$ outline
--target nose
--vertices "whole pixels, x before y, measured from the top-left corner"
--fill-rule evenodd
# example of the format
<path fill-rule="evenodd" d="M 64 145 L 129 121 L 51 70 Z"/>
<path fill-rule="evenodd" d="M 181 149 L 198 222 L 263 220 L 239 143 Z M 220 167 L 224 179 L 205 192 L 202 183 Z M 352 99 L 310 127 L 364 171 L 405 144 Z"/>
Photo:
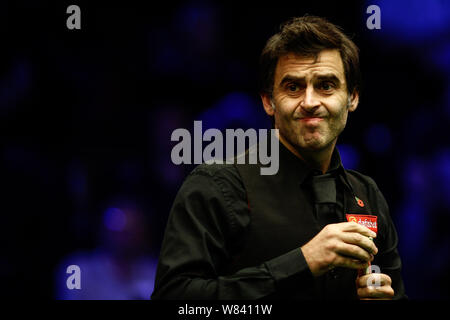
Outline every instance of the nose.
<path fill-rule="evenodd" d="M 308 86 L 305 91 L 305 93 L 303 99 L 300 104 L 300 105 L 304 111 L 310 113 L 315 111 L 320 105 L 320 101 L 316 98 L 315 94 L 314 89 L 312 86 Z"/>

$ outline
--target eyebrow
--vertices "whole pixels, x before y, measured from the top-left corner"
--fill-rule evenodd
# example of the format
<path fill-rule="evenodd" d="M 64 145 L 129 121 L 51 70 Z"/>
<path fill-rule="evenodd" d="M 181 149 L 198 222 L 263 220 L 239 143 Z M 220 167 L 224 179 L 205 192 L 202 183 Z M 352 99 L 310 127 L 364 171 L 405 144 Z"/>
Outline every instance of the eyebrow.
<path fill-rule="evenodd" d="M 283 77 L 283 78 L 280 83 L 280 87 L 286 83 L 293 82 L 303 82 L 305 81 L 305 77 L 301 76 L 297 76 L 288 74 Z M 337 84 L 341 84 L 340 80 L 335 74 L 331 73 L 328 73 L 324 74 L 319 74 L 314 77 L 319 80 L 324 80 L 336 82 Z"/>
<path fill-rule="evenodd" d="M 328 74 L 322 74 L 317 76 L 316 78 L 319 80 L 325 80 L 335 82 L 339 84 L 341 83 L 340 79 L 334 74 L 332 73 Z"/>
<path fill-rule="evenodd" d="M 305 81 L 305 77 L 301 77 L 287 74 L 287 75 L 284 76 L 280 83 L 280 86 L 282 86 L 286 83 L 293 82 L 303 82 Z"/>

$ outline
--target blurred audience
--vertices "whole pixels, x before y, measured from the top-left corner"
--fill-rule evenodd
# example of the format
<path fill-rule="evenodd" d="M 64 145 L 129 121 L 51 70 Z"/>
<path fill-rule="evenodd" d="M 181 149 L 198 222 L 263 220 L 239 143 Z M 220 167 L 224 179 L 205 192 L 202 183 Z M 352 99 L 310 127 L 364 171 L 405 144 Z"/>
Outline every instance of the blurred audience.
<path fill-rule="evenodd" d="M 149 251 L 150 246 L 148 232 L 150 231 L 145 214 L 135 205 L 125 203 L 120 205 L 107 208 L 104 212 L 102 220 L 98 247 L 88 251 L 79 251 L 69 255 L 62 260 L 57 268 L 56 277 L 57 288 L 56 299 L 108 300 L 149 299 L 153 289 L 157 260 Z M 81 289 L 68 289 L 66 282 L 70 274 L 65 273 L 69 265 L 78 265 L 81 271 Z"/>

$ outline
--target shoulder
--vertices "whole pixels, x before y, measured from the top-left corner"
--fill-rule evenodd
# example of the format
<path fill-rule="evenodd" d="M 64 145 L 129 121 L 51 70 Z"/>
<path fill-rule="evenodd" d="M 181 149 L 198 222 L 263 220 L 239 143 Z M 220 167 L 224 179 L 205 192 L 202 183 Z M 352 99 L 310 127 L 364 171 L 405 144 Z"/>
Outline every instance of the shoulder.
<path fill-rule="evenodd" d="M 356 193 L 361 195 L 365 194 L 367 198 L 372 204 L 373 208 L 381 214 L 379 215 L 388 215 L 389 209 L 387 202 L 384 196 L 380 190 L 376 182 L 370 177 L 359 172 L 352 170 L 346 170 L 349 181 L 352 187 Z"/>
<path fill-rule="evenodd" d="M 214 197 L 224 197 L 226 200 L 231 202 L 236 199 L 239 198 L 245 199 L 246 195 L 244 185 L 239 173 L 235 166 L 232 164 L 208 164 L 204 163 L 199 165 L 192 170 L 186 178 L 180 190 L 180 194 L 191 194 L 193 193 L 202 195 L 207 198 Z"/>
<path fill-rule="evenodd" d="M 199 182 L 210 183 L 209 187 L 213 187 L 214 184 L 219 187 L 223 191 L 230 189 L 235 190 L 239 190 L 244 188 L 241 176 L 236 168 L 233 164 L 204 164 L 199 165 L 191 171 L 191 173 L 186 177 L 185 183 L 191 183 Z M 205 187 L 208 187 L 206 184 Z"/>
<path fill-rule="evenodd" d="M 388 211 L 388 205 L 384 196 L 380 190 L 375 180 L 368 176 L 354 170 L 346 170 L 348 177 L 352 186 L 355 190 L 366 194 L 368 198 L 375 201 L 377 208 L 382 211 Z"/>
<path fill-rule="evenodd" d="M 348 169 L 345 170 L 349 179 L 352 184 L 356 184 L 355 187 L 359 187 L 363 186 L 367 188 L 379 191 L 379 189 L 375 181 L 371 177 L 354 170 L 347 170 Z"/>
<path fill-rule="evenodd" d="M 210 164 L 204 163 L 199 165 L 192 170 L 188 176 L 188 178 L 191 176 L 197 176 L 199 175 L 214 178 L 219 178 L 240 179 L 239 175 L 236 168 L 233 164 L 229 164 L 223 163 L 225 164 L 212 163 Z"/>

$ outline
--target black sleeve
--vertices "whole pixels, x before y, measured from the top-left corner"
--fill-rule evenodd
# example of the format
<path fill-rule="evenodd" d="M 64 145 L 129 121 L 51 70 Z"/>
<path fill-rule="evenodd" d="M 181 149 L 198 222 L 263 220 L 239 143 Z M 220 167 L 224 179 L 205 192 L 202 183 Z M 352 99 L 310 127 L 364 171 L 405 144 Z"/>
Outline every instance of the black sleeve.
<path fill-rule="evenodd" d="M 375 241 L 379 251 L 372 264 L 380 266 L 381 272 L 390 276 L 392 280 L 392 287 L 395 293 L 394 299 L 406 299 L 407 297 L 405 291 L 401 273 L 402 264 L 399 253 L 397 249 L 398 241 L 397 233 L 389 212 L 389 208 L 385 199 L 380 190 L 376 187 L 377 200 L 379 216 L 379 235 Z"/>
<path fill-rule="evenodd" d="M 218 165 L 201 165 L 190 174 L 182 186 L 173 204 L 167 225 L 159 259 L 154 291 L 151 299 L 255 299 L 262 298 L 274 293 L 278 285 L 288 282 L 290 278 L 301 273 L 310 274 L 309 268 L 299 248 L 259 265 L 242 269 L 232 275 L 224 275 L 221 271 L 231 257 L 233 245 L 240 241 L 242 234 L 251 222 L 244 187 L 236 170 L 232 166 L 214 167 Z"/>

